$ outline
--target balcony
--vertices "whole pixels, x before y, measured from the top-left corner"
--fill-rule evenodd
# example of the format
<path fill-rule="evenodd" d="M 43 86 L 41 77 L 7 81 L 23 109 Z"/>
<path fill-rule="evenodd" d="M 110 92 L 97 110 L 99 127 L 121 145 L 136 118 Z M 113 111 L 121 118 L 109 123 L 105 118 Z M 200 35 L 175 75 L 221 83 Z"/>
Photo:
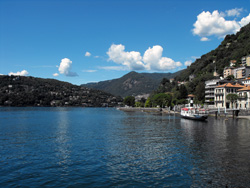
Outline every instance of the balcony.
<path fill-rule="evenodd" d="M 205 93 L 210 93 L 214 94 L 214 89 L 213 91 L 209 90 L 205 91 Z"/>
<path fill-rule="evenodd" d="M 212 95 L 205 95 L 205 98 L 214 98 L 216 96 Z"/>
<path fill-rule="evenodd" d="M 224 95 L 224 93 L 215 93 L 215 95 Z"/>

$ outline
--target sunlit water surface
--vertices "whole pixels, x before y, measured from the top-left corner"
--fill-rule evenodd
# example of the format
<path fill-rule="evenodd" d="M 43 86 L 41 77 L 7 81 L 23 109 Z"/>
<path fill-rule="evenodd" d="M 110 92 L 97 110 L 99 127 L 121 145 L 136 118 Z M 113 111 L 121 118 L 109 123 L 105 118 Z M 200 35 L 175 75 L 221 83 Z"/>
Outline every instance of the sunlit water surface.
<path fill-rule="evenodd" d="M 190 120 L 181 119 L 178 115 L 174 116 L 135 112 L 127 113 L 110 108 L 0 108 L 0 187 L 126 187 L 246 187 L 250 187 L 250 124 L 248 120 L 221 119 L 209 118 L 207 122 L 198 122 Z"/>

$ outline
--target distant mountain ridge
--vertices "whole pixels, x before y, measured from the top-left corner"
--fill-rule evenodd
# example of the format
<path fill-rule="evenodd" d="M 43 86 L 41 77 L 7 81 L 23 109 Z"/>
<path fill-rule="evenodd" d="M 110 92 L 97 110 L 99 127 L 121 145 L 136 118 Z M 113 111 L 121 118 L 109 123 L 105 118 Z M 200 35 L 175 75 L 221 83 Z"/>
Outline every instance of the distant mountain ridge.
<path fill-rule="evenodd" d="M 103 81 L 96 83 L 91 83 L 80 85 L 86 87 L 100 90 L 111 93 L 112 94 L 118 96 L 126 97 L 127 96 L 134 96 L 138 95 L 149 94 L 153 92 L 153 91 L 157 89 L 160 83 L 163 78 L 169 78 L 167 79 L 173 78 L 178 75 L 181 71 L 174 73 L 138 73 L 134 71 L 131 72 L 125 75 L 120 78 L 111 80 Z"/>

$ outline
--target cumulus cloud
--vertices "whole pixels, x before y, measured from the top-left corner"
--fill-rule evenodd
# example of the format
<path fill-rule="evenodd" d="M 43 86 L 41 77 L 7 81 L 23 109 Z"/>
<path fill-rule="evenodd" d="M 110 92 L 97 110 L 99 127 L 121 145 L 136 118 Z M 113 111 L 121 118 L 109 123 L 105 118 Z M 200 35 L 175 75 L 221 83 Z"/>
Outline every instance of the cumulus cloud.
<path fill-rule="evenodd" d="M 133 51 L 129 52 L 125 52 L 125 46 L 121 44 L 117 45 L 113 44 L 109 49 L 109 50 L 107 53 L 109 57 L 109 60 L 111 60 L 115 62 L 116 63 L 121 64 L 125 66 L 129 67 L 130 70 L 143 70 L 145 69 L 144 65 L 141 60 L 142 60 L 141 54 L 138 52 Z"/>
<path fill-rule="evenodd" d="M 193 63 L 191 62 L 193 61 L 189 60 L 184 63 L 186 67 L 187 66 L 189 66 Z"/>
<path fill-rule="evenodd" d="M 164 71 L 177 68 L 177 67 L 182 66 L 182 64 L 171 59 L 166 57 L 162 57 L 163 48 L 161 46 L 157 45 L 152 47 L 145 51 L 143 58 L 139 52 L 134 51 L 128 52 L 125 51 L 125 46 L 121 44 L 118 45 L 112 44 L 107 53 L 109 57 L 109 60 L 122 65 L 130 70 L 149 70 Z"/>
<path fill-rule="evenodd" d="M 210 39 L 206 37 L 203 37 L 199 40 L 204 41 L 209 41 Z"/>
<path fill-rule="evenodd" d="M 218 10 L 213 11 L 212 13 L 208 11 L 206 12 L 204 11 L 197 16 L 197 21 L 193 24 L 194 28 L 192 31 L 194 35 L 197 35 L 201 37 L 201 41 L 209 41 L 208 37 L 213 35 L 219 38 L 222 38 L 226 36 L 224 35 L 235 33 L 240 30 L 240 28 L 244 26 L 250 22 L 250 14 L 246 17 L 242 18 L 240 21 L 236 21 L 236 19 L 232 20 L 226 20 L 225 17 L 226 15 L 230 16 L 240 16 L 240 12 L 244 9 L 236 9 L 238 8 L 226 11 L 226 14 L 224 13 L 219 13 Z"/>
<path fill-rule="evenodd" d="M 243 8 L 234 8 L 236 9 L 227 10 L 226 12 L 227 16 L 234 16 L 232 17 L 236 16 L 240 16 L 240 15 L 243 10 Z"/>
<path fill-rule="evenodd" d="M 197 35 L 201 37 L 205 37 L 209 36 L 214 35 L 218 36 L 220 38 L 224 37 L 226 34 L 230 33 L 234 33 L 240 29 L 240 26 L 235 20 L 231 21 L 225 20 L 225 18 L 216 10 L 212 13 L 203 11 L 202 13 L 197 16 L 197 20 L 194 24 L 194 28 L 193 31 L 194 35 Z"/>
<path fill-rule="evenodd" d="M 246 17 L 242 18 L 240 22 L 239 23 L 241 26 L 242 27 L 248 24 L 249 22 L 250 24 L 250 14 Z"/>
<path fill-rule="evenodd" d="M 91 53 L 90 52 L 86 52 L 85 55 L 86 57 L 90 57 L 91 55 Z"/>
<path fill-rule="evenodd" d="M 60 65 L 58 69 L 60 73 L 60 74 L 64 74 L 66 76 L 73 77 L 78 76 L 77 73 L 73 72 L 71 72 L 72 61 L 70 59 L 66 58 L 64 58 L 63 60 L 62 58 Z"/>
<path fill-rule="evenodd" d="M 54 74 L 52 75 L 56 77 L 60 75 L 58 73 L 54 73 Z"/>
<path fill-rule="evenodd" d="M 19 76 L 27 76 L 29 74 L 26 70 L 22 70 L 20 73 L 19 71 L 15 73 L 11 72 L 7 75 L 12 76 L 10 75 Z"/>

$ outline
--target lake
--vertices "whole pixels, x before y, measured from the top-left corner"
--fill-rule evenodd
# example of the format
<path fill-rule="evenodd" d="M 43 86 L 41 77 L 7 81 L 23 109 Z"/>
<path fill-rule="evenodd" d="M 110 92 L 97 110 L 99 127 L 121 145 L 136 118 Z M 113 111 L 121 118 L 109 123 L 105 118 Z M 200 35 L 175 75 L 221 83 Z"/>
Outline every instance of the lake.
<path fill-rule="evenodd" d="M 10 108 L 0 108 L 0 187 L 227 187 L 250 187 L 250 120 L 238 119 L 229 119 L 209 117 L 207 122 L 198 122 L 190 120 L 182 119 L 177 115 L 166 115 L 138 112 L 132 112 L 128 113 L 119 111 L 114 108 L 52 108 L 42 107 Z"/>

